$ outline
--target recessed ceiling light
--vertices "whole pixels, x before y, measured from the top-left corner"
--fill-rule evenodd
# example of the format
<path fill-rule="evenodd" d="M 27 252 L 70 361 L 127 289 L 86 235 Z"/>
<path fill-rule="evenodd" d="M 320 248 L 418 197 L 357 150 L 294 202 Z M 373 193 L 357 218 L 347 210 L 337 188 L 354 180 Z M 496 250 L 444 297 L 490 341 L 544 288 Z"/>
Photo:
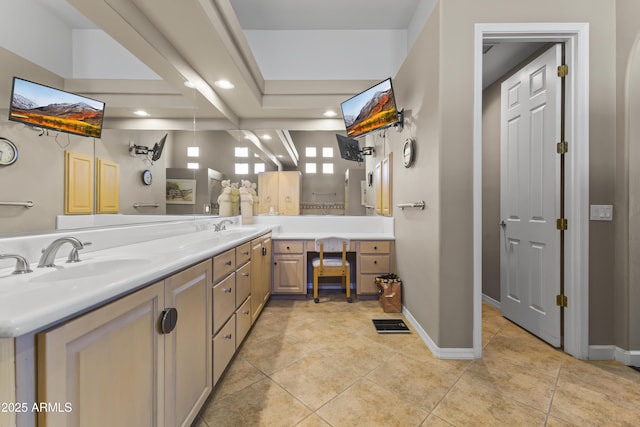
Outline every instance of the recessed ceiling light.
<path fill-rule="evenodd" d="M 266 140 L 270 140 L 273 138 L 268 134 L 264 134 L 263 136 L 262 134 L 262 139 Z"/>
<path fill-rule="evenodd" d="M 224 89 L 232 89 L 235 87 L 232 83 L 227 80 L 219 80 L 214 82 L 214 84 L 218 87 Z"/>
<path fill-rule="evenodd" d="M 338 114 L 334 111 L 332 110 L 328 110 L 323 113 L 324 118 L 325 117 L 336 117 L 337 115 Z"/>
<path fill-rule="evenodd" d="M 146 117 L 150 116 L 150 114 L 143 110 L 136 110 L 138 111 L 134 111 L 134 114 L 141 117 Z"/>

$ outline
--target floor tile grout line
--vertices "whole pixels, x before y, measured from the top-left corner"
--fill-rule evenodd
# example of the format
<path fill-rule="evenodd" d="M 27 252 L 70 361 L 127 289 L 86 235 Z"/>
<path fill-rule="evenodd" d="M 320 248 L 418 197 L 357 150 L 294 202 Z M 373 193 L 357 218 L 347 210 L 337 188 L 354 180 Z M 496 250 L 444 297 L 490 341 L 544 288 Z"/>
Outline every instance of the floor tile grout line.
<path fill-rule="evenodd" d="M 560 362 L 560 367 L 559 367 L 555 382 L 554 384 L 553 391 L 545 418 L 545 427 L 548 423 L 548 422 L 552 407 L 553 407 L 553 403 L 558 386 L 559 379 L 565 362 L 564 360 Z"/>

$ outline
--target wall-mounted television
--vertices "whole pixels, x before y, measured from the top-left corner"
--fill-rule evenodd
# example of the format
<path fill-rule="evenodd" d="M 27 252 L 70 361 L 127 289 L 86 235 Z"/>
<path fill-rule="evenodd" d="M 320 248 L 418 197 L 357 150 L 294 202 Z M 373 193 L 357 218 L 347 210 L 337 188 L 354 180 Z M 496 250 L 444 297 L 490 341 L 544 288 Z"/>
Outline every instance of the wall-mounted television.
<path fill-rule="evenodd" d="M 341 103 L 342 114 L 345 124 L 348 137 L 357 137 L 376 130 L 391 126 L 397 123 L 401 120 L 397 110 L 391 79 L 391 77 L 381 82 L 353 97 Z"/>
<path fill-rule="evenodd" d="M 359 145 L 358 140 L 351 138 L 349 138 L 339 134 L 336 134 L 339 149 L 340 153 L 342 159 L 352 161 L 363 162 L 363 157 Z"/>
<path fill-rule="evenodd" d="M 9 113 L 9 120 L 20 122 L 32 126 L 64 132 L 83 136 L 99 138 L 101 137 L 105 103 L 100 101 L 50 87 L 16 77 L 13 80 L 11 102 Z"/>

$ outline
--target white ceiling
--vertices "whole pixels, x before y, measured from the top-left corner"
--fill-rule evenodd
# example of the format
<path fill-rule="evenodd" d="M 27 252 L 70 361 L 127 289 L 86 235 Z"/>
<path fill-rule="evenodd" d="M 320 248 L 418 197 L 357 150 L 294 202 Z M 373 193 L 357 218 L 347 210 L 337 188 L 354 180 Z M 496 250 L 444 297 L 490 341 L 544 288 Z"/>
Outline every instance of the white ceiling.
<path fill-rule="evenodd" d="M 343 132 L 344 126 L 340 117 L 328 119 L 321 114 L 330 108 L 337 112 L 342 101 L 395 73 L 402 62 L 416 33 L 428 17 L 436 0 L 325 0 L 321 2 L 294 0 L 13 0 L 0 6 L 4 17 L 17 22 L 22 15 L 45 17 L 48 27 L 58 22 L 67 27 L 73 63 L 71 75 L 62 75 L 64 89 L 106 101 L 105 127 L 119 129 L 192 129 L 195 115 L 198 129 L 225 130 L 240 139 L 248 137 L 249 145 L 265 157 L 285 166 L 293 166 L 295 162 L 287 148 L 290 138 L 288 130 L 319 130 Z M 34 47 L 2 35 L 5 51 L 0 47 L 0 59 L 17 63 L 21 77 L 30 78 L 30 67 L 52 69 L 47 63 L 65 55 L 34 53 Z M 357 67 L 372 57 L 367 41 L 369 37 L 386 38 L 390 35 L 400 41 L 374 59 L 389 66 L 378 76 L 357 72 Z M 325 63 L 351 69 L 349 79 L 326 72 L 319 79 L 312 72 Z M 0 77 L 0 105 L 9 105 L 7 86 L 16 70 L 8 67 Z M 32 21 L 29 34 L 40 49 L 52 37 L 37 32 L 45 26 Z M 340 58 L 347 50 L 363 52 L 367 55 L 346 63 Z M 236 84 L 233 90 L 219 90 L 213 82 L 225 78 Z M 265 64 L 271 58 L 278 58 L 277 64 L 270 63 L 269 80 L 265 78 L 257 57 Z M 152 114 L 150 119 L 135 118 L 132 112 L 141 108 Z M 281 41 L 278 45 L 255 42 L 276 35 Z M 279 78 L 278 65 L 282 76 L 296 66 L 296 78 Z M 339 34 L 344 44 L 337 44 L 326 34 Z M 197 83 L 197 90 L 184 87 L 187 80 Z M 500 46 L 496 46 L 489 53 L 496 57 Z M 271 140 L 262 139 L 263 134 L 270 134 Z M 52 44 L 50 51 L 61 48 Z"/>
<path fill-rule="evenodd" d="M 324 0 L 320 2 L 313 2 L 298 0 L 231 0 L 232 7 L 243 29 L 248 30 L 366 30 L 395 29 L 406 30 L 409 26 L 419 4 L 421 0 Z"/>

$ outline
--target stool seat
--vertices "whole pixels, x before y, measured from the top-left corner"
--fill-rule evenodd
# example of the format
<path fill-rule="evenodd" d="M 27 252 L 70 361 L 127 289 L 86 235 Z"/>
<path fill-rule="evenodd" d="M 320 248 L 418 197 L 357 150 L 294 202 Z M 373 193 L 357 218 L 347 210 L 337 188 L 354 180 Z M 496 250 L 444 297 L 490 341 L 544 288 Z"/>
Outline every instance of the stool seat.
<path fill-rule="evenodd" d="M 342 267 L 342 259 L 340 258 L 324 258 L 323 261 L 323 265 L 326 267 Z M 320 266 L 320 258 L 314 258 L 312 261 L 312 265 L 314 268 Z M 345 261 L 345 266 L 350 266 L 350 265 L 349 261 Z"/>

